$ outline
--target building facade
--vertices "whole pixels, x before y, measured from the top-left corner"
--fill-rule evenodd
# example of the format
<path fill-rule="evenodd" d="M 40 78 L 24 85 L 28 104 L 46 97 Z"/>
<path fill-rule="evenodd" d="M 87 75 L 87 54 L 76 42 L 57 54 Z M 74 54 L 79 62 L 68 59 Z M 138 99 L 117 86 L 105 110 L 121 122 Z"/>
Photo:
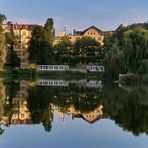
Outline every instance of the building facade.
<path fill-rule="evenodd" d="M 15 36 L 17 36 L 19 40 L 18 44 L 14 46 L 14 50 L 20 58 L 21 59 L 21 63 L 20 67 L 23 69 L 26 69 L 27 68 L 29 63 L 28 60 L 28 55 L 29 57 L 28 50 L 28 44 L 31 38 L 33 29 L 38 25 L 30 24 L 18 24 L 6 23 L 8 24 L 4 24 L 3 27 L 5 32 L 13 32 Z"/>
<path fill-rule="evenodd" d="M 102 118 L 103 114 L 103 105 L 99 105 L 97 108 L 92 111 L 87 113 L 83 113 L 80 111 L 76 110 L 74 106 L 69 107 L 66 112 L 63 112 L 60 107 L 56 106 L 52 104 L 51 105 L 53 110 L 57 110 L 60 118 L 61 118 L 62 121 L 66 120 L 65 119 L 65 115 L 72 115 L 72 119 L 78 118 L 82 118 L 82 119 L 91 124 L 95 122 L 101 118 Z"/>
<path fill-rule="evenodd" d="M 105 33 L 101 30 L 94 26 L 92 26 L 83 31 L 78 31 L 74 30 L 73 33 L 73 35 L 70 35 L 69 38 L 72 43 L 75 43 L 77 40 L 82 38 L 83 37 L 90 37 L 94 39 L 99 43 L 102 45 L 104 45 L 104 43 L 103 42 Z"/>
<path fill-rule="evenodd" d="M 62 41 L 62 37 L 67 36 L 68 36 L 71 42 L 74 44 L 77 40 L 82 38 L 83 37 L 90 37 L 94 39 L 99 43 L 102 45 L 104 45 L 104 40 L 105 32 L 104 32 L 96 27 L 94 26 L 92 26 L 88 28 L 83 31 L 76 31 L 74 28 L 73 34 L 67 35 L 66 32 L 67 31 L 60 32 L 60 35 L 57 37 L 55 39 L 53 43 L 53 45 L 55 45 Z"/>

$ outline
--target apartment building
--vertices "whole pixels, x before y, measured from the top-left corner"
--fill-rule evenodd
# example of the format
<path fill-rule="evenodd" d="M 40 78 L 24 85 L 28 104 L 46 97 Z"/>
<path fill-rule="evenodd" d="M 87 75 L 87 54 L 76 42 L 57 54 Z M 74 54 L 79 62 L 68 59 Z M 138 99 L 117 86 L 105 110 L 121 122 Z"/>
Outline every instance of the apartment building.
<path fill-rule="evenodd" d="M 60 35 L 57 37 L 55 39 L 53 43 L 53 45 L 55 45 L 59 43 L 62 39 L 62 37 L 67 36 L 68 36 L 71 42 L 74 44 L 77 40 L 82 38 L 83 37 L 90 37 L 94 39 L 103 46 L 104 44 L 104 37 L 106 32 L 104 32 L 98 28 L 94 26 L 92 26 L 88 28 L 83 31 L 76 31 L 74 28 L 73 33 L 74 34 L 71 34 L 67 35 L 66 32 L 67 31 L 60 32 Z"/>
<path fill-rule="evenodd" d="M 13 32 L 15 36 L 16 35 L 19 39 L 19 43 L 18 44 L 14 46 L 14 51 L 16 51 L 17 55 L 20 57 L 21 61 L 21 66 L 19 66 L 23 69 L 26 69 L 27 68 L 29 63 L 28 58 L 29 55 L 28 50 L 28 44 L 31 38 L 33 29 L 38 25 L 30 24 L 17 24 L 7 23 L 3 25 L 4 31 L 7 32 Z"/>
<path fill-rule="evenodd" d="M 105 33 L 101 30 L 98 28 L 94 26 L 92 26 L 88 28 L 83 31 L 78 31 L 74 30 L 73 33 L 73 35 L 70 35 L 69 38 L 72 43 L 75 43 L 77 40 L 82 38 L 83 37 L 90 37 L 94 39 L 99 43 L 102 45 L 104 45 L 104 43 L 103 42 Z"/>

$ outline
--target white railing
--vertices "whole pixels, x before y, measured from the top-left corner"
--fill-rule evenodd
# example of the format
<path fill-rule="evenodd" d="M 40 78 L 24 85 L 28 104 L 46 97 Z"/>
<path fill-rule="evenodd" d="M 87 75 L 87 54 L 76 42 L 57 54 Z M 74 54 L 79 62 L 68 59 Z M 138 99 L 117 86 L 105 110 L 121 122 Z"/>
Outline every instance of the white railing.
<path fill-rule="evenodd" d="M 102 88 L 102 81 L 91 80 L 89 81 L 85 80 L 79 81 L 72 81 L 58 80 L 45 80 L 42 79 L 37 81 L 37 86 L 54 86 L 65 87 L 69 86 L 70 83 L 71 85 L 74 84 L 78 84 L 79 86 L 91 88 Z"/>
<path fill-rule="evenodd" d="M 103 66 L 95 65 L 91 65 L 93 66 L 87 66 L 87 71 L 92 72 L 104 72 L 105 71 L 105 67 Z"/>
<path fill-rule="evenodd" d="M 86 83 L 86 87 L 91 88 L 102 88 L 102 81 L 98 81 L 92 80 Z"/>
<path fill-rule="evenodd" d="M 63 86 L 64 87 L 69 85 L 69 82 L 68 81 L 60 80 L 38 80 L 37 82 L 37 86 Z"/>
<path fill-rule="evenodd" d="M 62 71 L 69 70 L 69 65 L 38 65 L 37 68 L 37 70 L 42 71 Z"/>

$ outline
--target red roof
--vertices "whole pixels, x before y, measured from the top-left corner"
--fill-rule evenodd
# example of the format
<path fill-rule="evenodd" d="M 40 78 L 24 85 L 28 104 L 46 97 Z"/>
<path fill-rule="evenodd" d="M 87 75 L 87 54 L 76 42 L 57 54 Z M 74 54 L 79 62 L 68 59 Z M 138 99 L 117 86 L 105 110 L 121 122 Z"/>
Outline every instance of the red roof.
<path fill-rule="evenodd" d="M 33 30 L 35 27 L 36 26 L 38 25 L 30 24 L 13 24 L 13 28 L 16 30 L 26 29 L 27 30 Z"/>

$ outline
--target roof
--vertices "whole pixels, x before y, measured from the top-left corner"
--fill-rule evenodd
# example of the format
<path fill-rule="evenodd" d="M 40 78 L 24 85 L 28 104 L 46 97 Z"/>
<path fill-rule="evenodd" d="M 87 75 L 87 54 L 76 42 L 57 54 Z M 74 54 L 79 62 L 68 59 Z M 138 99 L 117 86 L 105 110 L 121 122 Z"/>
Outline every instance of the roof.
<path fill-rule="evenodd" d="M 83 31 L 78 31 L 74 30 L 74 35 L 84 35 L 84 33 L 88 31 L 90 29 L 95 29 L 98 33 L 103 34 L 103 31 L 96 27 L 96 26 L 92 26 L 88 28 Z"/>
<path fill-rule="evenodd" d="M 14 29 L 18 30 L 23 29 L 32 30 L 38 25 L 32 24 L 13 24 Z"/>
<path fill-rule="evenodd" d="M 84 118 L 82 114 L 76 114 L 72 116 L 75 118 L 81 118 L 87 122 L 91 124 L 95 123 L 97 121 L 101 119 L 98 117 L 94 120 L 92 121 L 90 121 L 85 118 Z"/>
<path fill-rule="evenodd" d="M 76 35 L 83 35 L 84 34 L 83 31 L 77 31 L 75 29 L 73 34 Z"/>
<path fill-rule="evenodd" d="M 92 26 L 83 31 L 84 34 L 86 32 L 90 29 L 94 29 L 98 32 L 100 33 L 104 32 L 95 26 Z"/>
<path fill-rule="evenodd" d="M 7 22 L 9 23 L 3 24 L 3 27 L 9 30 L 11 29 L 18 30 L 26 29 L 27 30 L 31 30 L 31 31 L 37 26 L 39 25 L 33 24 L 20 24 L 14 23 L 16 24 L 11 23 Z"/>

